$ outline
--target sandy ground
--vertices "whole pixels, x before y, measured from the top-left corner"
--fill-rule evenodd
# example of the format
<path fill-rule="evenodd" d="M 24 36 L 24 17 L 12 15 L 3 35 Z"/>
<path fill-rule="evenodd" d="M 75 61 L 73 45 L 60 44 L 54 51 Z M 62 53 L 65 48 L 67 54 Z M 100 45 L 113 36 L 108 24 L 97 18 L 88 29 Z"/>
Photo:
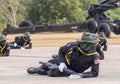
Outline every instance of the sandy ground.
<path fill-rule="evenodd" d="M 32 75 L 28 74 L 26 71 L 28 67 L 35 66 L 39 66 L 39 61 L 48 61 L 46 60 L 51 59 L 51 55 L 57 53 L 59 48 L 60 47 L 34 47 L 33 49 L 27 50 L 18 50 L 20 49 L 15 50 L 11 50 L 10 55 L 9 57 L 0 57 L 0 84 L 79 84 L 77 83 L 82 84 L 120 84 L 120 50 L 120 45 L 110 45 L 107 52 L 105 52 L 105 60 L 101 61 L 100 66 L 99 76 L 96 78 L 90 78 L 74 79 L 70 79 L 67 77 L 56 77 L 41 76 L 36 74 Z"/>
<path fill-rule="evenodd" d="M 82 33 L 81 32 L 71 33 L 60 33 L 50 32 L 46 33 L 48 32 L 44 33 L 46 32 L 43 33 L 31 34 L 32 44 L 33 42 L 33 47 L 54 47 L 59 46 L 57 47 L 62 46 L 69 42 L 75 42 L 77 38 L 78 39 L 81 38 Z M 107 42 L 108 40 L 107 44 L 110 45 L 120 45 L 120 35 L 116 35 L 112 33 L 111 36 L 111 38 L 107 38 Z M 10 42 L 14 41 L 14 39 L 16 36 L 20 36 L 23 34 L 10 34 L 8 35 L 7 36 L 7 41 Z"/>

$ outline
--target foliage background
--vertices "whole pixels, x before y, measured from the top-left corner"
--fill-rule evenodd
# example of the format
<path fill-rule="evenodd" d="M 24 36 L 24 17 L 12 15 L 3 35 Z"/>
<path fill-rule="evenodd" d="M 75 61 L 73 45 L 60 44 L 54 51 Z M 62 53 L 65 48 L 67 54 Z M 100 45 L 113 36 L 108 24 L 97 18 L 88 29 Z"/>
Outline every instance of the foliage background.
<path fill-rule="evenodd" d="M 0 0 L 0 31 L 1 31 L 5 28 L 7 24 L 11 24 L 11 25 L 16 27 L 19 26 L 20 22 L 26 19 L 31 21 L 34 24 L 46 24 L 44 23 L 55 24 L 68 23 L 73 22 L 84 21 L 85 19 L 87 9 L 89 8 L 91 4 L 99 3 L 99 2 L 103 0 Z M 118 8 L 116 9 L 107 11 L 107 12 L 112 20 L 117 19 L 115 18 L 120 18 L 120 8 Z M 14 12 L 15 10 L 17 6 L 17 10 L 18 11 Z M 10 17 L 12 21 L 9 20 Z M 13 9 L 14 11 L 12 11 L 12 7 Z M 20 2 L 19 3 L 19 4 L 16 3 Z M 8 14 L 9 18 L 7 16 Z"/>

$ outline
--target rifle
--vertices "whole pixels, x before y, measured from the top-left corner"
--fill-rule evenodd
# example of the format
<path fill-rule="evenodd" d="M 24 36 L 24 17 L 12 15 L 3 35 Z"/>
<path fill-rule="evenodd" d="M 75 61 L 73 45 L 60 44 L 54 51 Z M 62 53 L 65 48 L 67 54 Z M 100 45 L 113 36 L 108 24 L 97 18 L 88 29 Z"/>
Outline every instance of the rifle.
<path fill-rule="evenodd" d="M 48 67 L 50 69 L 58 69 L 58 66 L 49 62 L 42 62 L 40 61 L 39 63 L 44 65 Z M 72 74 L 78 74 L 80 73 L 76 73 L 76 72 L 71 70 L 67 68 L 65 68 L 64 67 L 63 72 L 67 73 L 71 75 Z"/>
<path fill-rule="evenodd" d="M 25 48 L 19 45 L 16 45 L 16 47 L 19 47 L 21 49 L 25 49 Z M 14 44 L 9 44 L 7 45 L 15 47 Z"/>

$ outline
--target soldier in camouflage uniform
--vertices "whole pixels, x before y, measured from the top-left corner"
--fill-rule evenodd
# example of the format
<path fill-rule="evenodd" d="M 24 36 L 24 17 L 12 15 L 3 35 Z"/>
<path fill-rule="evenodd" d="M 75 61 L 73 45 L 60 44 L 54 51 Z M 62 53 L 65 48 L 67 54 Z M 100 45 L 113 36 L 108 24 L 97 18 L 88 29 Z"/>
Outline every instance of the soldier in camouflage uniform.
<path fill-rule="evenodd" d="M 9 44 L 11 47 L 11 49 L 21 49 L 19 48 L 24 49 L 31 49 L 32 47 L 32 42 L 30 38 L 30 32 L 25 32 L 23 36 L 19 36 L 15 37 L 15 41 L 14 42 L 10 42 Z"/>
<path fill-rule="evenodd" d="M 9 56 L 10 51 L 10 47 L 7 42 L 5 35 L 1 34 L 0 35 L 0 56 Z"/>
<path fill-rule="evenodd" d="M 99 54 L 99 58 L 100 60 L 104 60 L 104 53 L 103 50 L 107 49 L 106 42 L 107 42 L 106 38 L 104 38 L 103 36 L 101 36 L 101 34 L 99 34 L 99 42 L 96 44 L 96 50 L 98 53 Z M 74 45 L 76 44 L 77 45 L 79 43 L 79 39 L 77 39 L 77 42 L 69 42 L 69 43 L 67 43 L 65 46 Z M 59 57 L 58 54 L 54 54 L 52 55 L 52 58 L 58 58 Z M 103 46 L 105 47 L 102 49 Z M 60 51 L 60 52 L 62 52 Z M 64 47 L 64 46 L 63 47 Z M 61 49 L 60 49 L 61 50 Z"/>
<path fill-rule="evenodd" d="M 71 78 L 84 78 L 97 77 L 99 74 L 99 58 L 98 54 L 96 50 L 96 46 L 99 41 L 99 39 L 97 35 L 96 34 L 88 33 L 84 32 L 86 33 L 83 33 L 81 40 L 78 40 L 78 41 L 74 43 L 70 43 L 64 46 L 60 47 L 58 57 L 59 55 L 59 57 L 55 59 L 55 58 L 48 61 L 48 62 L 58 65 L 58 69 L 49 69 L 47 66 L 43 65 L 40 67 L 32 68 L 28 68 L 28 73 L 33 74 L 33 73 L 37 73 L 41 75 L 47 75 L 51 77 L 70 76 L 68 77 Z M 79 75 L 77 74 L 69 74 L 64 72 L 63 69 L 66 68 L 71 69 L 71 70 L 76 72 L 80 74 Z M 89 68 L 91 68 L 91 70 L 87 72 L 85 71 Z"/>

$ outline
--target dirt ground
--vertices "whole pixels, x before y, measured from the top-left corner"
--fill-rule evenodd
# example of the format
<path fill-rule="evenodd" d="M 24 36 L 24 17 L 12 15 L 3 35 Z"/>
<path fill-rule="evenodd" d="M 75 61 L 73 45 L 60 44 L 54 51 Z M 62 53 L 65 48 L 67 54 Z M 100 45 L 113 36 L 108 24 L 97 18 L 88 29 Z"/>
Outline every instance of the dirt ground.
<path fill-rule="evenodd" d="M 31 34 L 31 37 L 33 44 L 34 47 L 53 47 L 54 45 L 54 47 L 58 46 L 59 47 L 66 44 L 66 43 L 76 41 L 76 39 L 81 38 L 82 33 L 78 32 L 74 33 L 57 33 L 53 32 L 55 33 L 48 32 L 44 32 L 44 33 Z M 111 36 L 111 38 L 107 38 L 108 42 L 108 45 L 118 45 L 119 44 L 120 46 L 120 35 L 116 35 L 112 33 Z M 19 36 L 23 34 L 8 34 L 7 36 L 8 42 L 14 41 L 15 36 Z"/>
<path fill-rule="evenodd" d="M 57 53 L 59 48 L 60 47 L 33 47 L 33 49 L 23 50 L 18 49 L 14 50 L 11 50 L 10 55 L 9 57 L 0 57 L 0 84 L 79 84 L 77 83 L 82 84 L 120 84 L 120 55 L 120 45 L 109 45 L 108 47 L 108 51 L 105 52 L 105 60 L 101 61 L 100 63 L 100 67 L 99 76 L 96 78 L 90 78 L 74 79 L 70 79 L 67 77 L 53 77 L 43 76 L 35 74 L 36 75 L 31 75 L 26 72 L 27 68 L 33 66 L 39 66 L 39 61 L 46 61 L 50 59 L 51 59 L 51 55 Z"/>

